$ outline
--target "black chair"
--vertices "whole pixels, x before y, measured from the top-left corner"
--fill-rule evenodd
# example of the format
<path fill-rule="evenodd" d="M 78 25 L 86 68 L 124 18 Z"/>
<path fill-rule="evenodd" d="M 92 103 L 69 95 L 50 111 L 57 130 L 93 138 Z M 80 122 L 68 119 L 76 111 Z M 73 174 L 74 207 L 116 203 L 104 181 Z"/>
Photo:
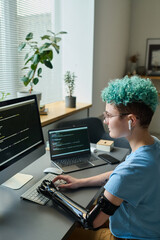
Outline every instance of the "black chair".
<path fill-rule="evenodd" d="M 93 143 L 97 143 L 100 139 L 109 140 L 113 140 L 114 142 L 114 146 L 116 147 L 127 148 L 131 150 L 130 146 L 128 142 L 125 138 L 120 138 L 114 139 L 116 138 L 111 138 L 107 132 L 105 130 L 102 121 L 98 118 L 94 117 L 90 117 L 88 118 L 79 119 L 77 120 L 65 121 L 58 123 L 56 127 L 58 128 L 69 127 L 73 127 L 77 126 L 84 125 L 88 127 L 90 142 Z"/>

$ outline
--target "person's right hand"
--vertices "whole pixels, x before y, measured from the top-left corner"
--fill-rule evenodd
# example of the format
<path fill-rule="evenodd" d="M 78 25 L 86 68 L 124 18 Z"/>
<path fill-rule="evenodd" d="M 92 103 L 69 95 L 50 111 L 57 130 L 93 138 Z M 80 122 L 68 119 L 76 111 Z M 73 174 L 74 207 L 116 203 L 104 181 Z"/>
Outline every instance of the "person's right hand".
<path fill-rule="evenodd" d="M 67 182 L 65 184 L 61 184 L 57 187 L 62 188 L 75 189 L 81 187 L 82 187 L 81 180 L 82 179 L 79 179 L 72 177 L 69 175 L 58 175 L 58 176 L 54 178 L 52 182 L 54 183 L 55 182 L 58 180 L 63 180 Z"/>

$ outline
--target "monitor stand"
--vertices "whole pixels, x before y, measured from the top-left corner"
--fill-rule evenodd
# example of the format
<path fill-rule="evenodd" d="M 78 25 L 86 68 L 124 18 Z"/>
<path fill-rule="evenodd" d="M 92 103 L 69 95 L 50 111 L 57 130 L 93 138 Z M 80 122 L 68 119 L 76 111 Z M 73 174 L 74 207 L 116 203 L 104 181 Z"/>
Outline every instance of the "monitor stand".
<path fill-rule="evenodd" d="M 34 177 L 31 175 L 19 173 L 18 173 L 12 177 L 2 184 L 2 186 L 4 186 L 15 190 L 19 189 Z"/>

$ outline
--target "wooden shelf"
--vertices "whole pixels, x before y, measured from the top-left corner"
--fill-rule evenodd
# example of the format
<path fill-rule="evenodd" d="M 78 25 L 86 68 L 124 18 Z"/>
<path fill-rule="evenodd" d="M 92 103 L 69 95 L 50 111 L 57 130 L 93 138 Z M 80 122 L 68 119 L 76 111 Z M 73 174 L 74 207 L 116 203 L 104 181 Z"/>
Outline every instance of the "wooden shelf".
<path fill-rule="evenodd" d="M 160 76 L 141 76 L 141 78 L 148 78 L 154 80 L 160 80 Z"/>
<path fill-rule="evenodd" d="M 45 108 L 49 109 L 48 110 L 48 115 L 40 115 L 41 125 L 42 127 L 57 121 L 73 114 L 82 110 L 89 109 L 92 105 L 93 104 L 85 103 L 78 103 L 76 104 L 76 108 L 66 108 L 65 106 L 65 102 L 63 101 L 58 101 L 60 102 L 48 103 L 50 104 L 45 104 Z"/>

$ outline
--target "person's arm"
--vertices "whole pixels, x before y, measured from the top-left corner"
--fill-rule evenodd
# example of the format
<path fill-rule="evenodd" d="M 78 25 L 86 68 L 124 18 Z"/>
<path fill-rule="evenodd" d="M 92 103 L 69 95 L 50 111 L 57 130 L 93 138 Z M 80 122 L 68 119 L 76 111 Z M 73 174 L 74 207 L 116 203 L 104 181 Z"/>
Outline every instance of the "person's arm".
<path fill-rule="evenodd" d="M 93 222 L 93 227 L 96 228 L 100 227 L 102 225 L 108 220 L 110 216 L 101 211 L 97 216 Z M 124 200 L 113 195 L 107 191 L 105 189 L 104 194 L 104 196 L 113 204 L 116 206 L 120 206 L 120 205 L 123 201 Z"/>
<path fill-rule="evenodd" d="M 106 190 L 105 190 L 103 194 L 98 198 L 97 203 L 91 211 L 89 211 L 81 206 L 77 203 L 73 201 L 61 192 L 55 187 L 54 183 L 46 180 L 44 180 L 40 186 L 39 185 L 38 191 L 54 201 L 70 214 L 74 216 L 76 220 L 80 222 L 84 228 L 91 229 L 100 227 L 100 226 L 108 220 L 109 216 L 113 215 L 123 201 L 123 200 L 113 195 Z M 101 174 L 94 177 L 87 178 L 81 179 L 84 181 L 81 181 L 68 175 L 62 176 L 64 175 L 58 176 L 54 179 L 62 179 L 67 180 L 67 184 L 65 184 L 70 186 L 67 188 L 76 188 L 82 186 L 92 186 L 96 184 L 94 183 L 101 184 L 103 181 L 105 184 L 106 176 L 106 172 L 105 174 Z M 109 177 L 111 173 L 110 171 L 107 175 Z M 71 181 L 71 183 L 68 182 Z M 78 208 L 78 213 L 77 211 Z"/>
<path fill-rule="evenodd" d="M 66 182 L 66 184 L 63 184 L 58 187 L 61 188 L 65 188 L 74 189 L 82 187 L 97 186 L 103 186 L 105 183 L 109 178 L 109 177 L 113 171 L 109 171 L 111 172 L 102 173 L 102 174 L 91 177 L 79 179 L 72 177 L 68 175 L 60 175 L 53 179 L 53 182 L 56 182 L 58 180 L 65 180 Z"/>

